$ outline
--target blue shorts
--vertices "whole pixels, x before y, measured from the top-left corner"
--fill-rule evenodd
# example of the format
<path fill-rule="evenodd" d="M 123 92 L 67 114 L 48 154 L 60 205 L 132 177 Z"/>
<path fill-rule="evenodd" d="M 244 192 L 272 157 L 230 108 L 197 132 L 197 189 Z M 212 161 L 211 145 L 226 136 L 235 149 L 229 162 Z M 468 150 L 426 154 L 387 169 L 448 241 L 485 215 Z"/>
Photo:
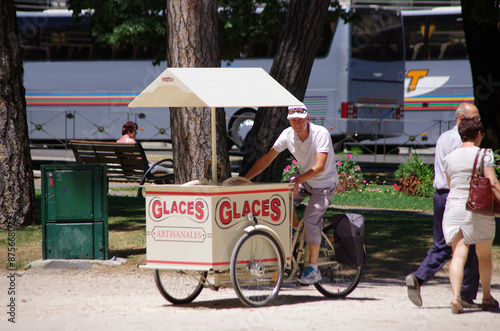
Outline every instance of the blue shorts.
<path fill-rule="evenodd" d="M 303 220 L 304 220 L 306 242 L 310 244 L 320 244 L 321 242 L 322 219 L 326 210 L 330 205 L 334 195 L 336 187 L 320 188 L 313 188 L 305 182 L 299 184 L 299 193 L 294 198 L 293 202 L 295 206 L 299 205 L 307 196 L 310 196 L 309 202 L 305 209 Z M 304 190 L 308 192 L 306 194 L 300 193 Z"/>

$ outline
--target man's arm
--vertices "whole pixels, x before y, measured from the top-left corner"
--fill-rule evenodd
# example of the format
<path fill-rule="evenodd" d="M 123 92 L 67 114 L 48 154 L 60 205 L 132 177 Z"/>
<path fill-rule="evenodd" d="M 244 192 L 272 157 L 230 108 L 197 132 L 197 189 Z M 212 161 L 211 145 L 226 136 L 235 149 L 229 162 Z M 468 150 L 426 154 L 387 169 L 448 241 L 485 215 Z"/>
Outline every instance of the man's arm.
<path fill-rule="evenodd" d="M 271 148 L 268 152 L 257 161 L 247 174 L 243 177 L 250 180 L 252 179 L 259 174 L 271 164 L 272 162 L 279 154 L 274 148 Z"/>
<path fill-rule="evenodd" d="M 306 181 L 314 177 L 323 172 L 325 167 L 328 155 L 328 153 L 317 153 L 316 156 L 316 161 L 315 165 L 308 170 L 308 171 L 301 175 L 293 178 L 292 182 L 295 184 L 294 189 L 294 194 L 295 196 L 298 192 L 298 184 Z"/>
<path fill-rule="evenodd" d="M 314 166 L 306 172 L 305 173 L 300 175 L 300 176 L 295 177 L 295 181 L 299 183 L 301 183 L 313 178 L 324 171 L 328 155 L 328 153 L 317 153 L 316 156 L 316 162 Z"/>

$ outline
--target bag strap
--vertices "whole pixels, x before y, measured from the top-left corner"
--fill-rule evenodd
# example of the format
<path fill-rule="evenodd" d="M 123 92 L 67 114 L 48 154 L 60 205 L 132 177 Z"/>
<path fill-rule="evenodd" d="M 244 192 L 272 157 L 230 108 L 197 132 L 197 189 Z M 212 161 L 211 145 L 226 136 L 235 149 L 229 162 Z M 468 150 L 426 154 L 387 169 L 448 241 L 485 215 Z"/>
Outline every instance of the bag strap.
<path fill-rule="evenodd" d="M 484 176 L 484 160 L 486 153 L 486 149 L 483 148 L 479 150 L 479 153 L 482 153 L 481 164 L 480 163 L 479 174 L 480 176 Z"/>
<path fill-rule="evenodd" d="M 482 149 L 479 149 L 476 155 L 474 163 L 472 170 L 471 177 L 474 177 L 475 175 L 480 177 L 481 173 L 481 167 L 478 171 L 477 166 L 477 162 Z M 483 156 L 483 163 L 484 161 L 484 154 Z"/>

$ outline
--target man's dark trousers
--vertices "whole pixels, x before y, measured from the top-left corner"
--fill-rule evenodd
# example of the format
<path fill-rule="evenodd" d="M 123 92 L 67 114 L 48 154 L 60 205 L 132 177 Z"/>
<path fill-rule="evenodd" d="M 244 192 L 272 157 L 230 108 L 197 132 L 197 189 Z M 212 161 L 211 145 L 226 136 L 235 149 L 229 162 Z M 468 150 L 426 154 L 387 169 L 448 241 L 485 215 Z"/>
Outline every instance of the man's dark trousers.
<path fill-rule="evenodd" d="M 445 208 L 446 199 L 450 190 L 435 190 L 433 198 L 434 211 L 433 224 L 433 234 L 434 246 L 428 250 L 427 255 L 421 263 L 419 267 L 413 274 L 419 279 L 420 283 L 426 282 L 434 276 L 447 262 L 451 258 L 452 252 L 451 246 L 446 244 L 442 228 L 442 221 Z M 470 245 L 468 257 L 464 269 L 464 276 L 461 291 L 461 295 L 462 299 L 470 300 L 474 300 L 477 294 L 479 283 L 478 260 L 475 251 L 475 245 Z"/>

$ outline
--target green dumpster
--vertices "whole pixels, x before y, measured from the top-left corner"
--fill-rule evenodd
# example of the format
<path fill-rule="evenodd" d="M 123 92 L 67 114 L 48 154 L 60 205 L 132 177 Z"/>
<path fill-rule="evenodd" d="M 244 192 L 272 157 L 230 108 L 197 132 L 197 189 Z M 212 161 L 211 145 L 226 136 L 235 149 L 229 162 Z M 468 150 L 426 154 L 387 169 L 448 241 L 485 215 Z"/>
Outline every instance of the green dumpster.
<path fill-rule="evenodd" d="M 52 164 L 41 166 L 42 190 L 42 233 L 43 259 L 108 259 L 107 194 L 108 189 L 107 184 L 106 165 L 98 164 L 79 164 L 75 165 Z"/>

